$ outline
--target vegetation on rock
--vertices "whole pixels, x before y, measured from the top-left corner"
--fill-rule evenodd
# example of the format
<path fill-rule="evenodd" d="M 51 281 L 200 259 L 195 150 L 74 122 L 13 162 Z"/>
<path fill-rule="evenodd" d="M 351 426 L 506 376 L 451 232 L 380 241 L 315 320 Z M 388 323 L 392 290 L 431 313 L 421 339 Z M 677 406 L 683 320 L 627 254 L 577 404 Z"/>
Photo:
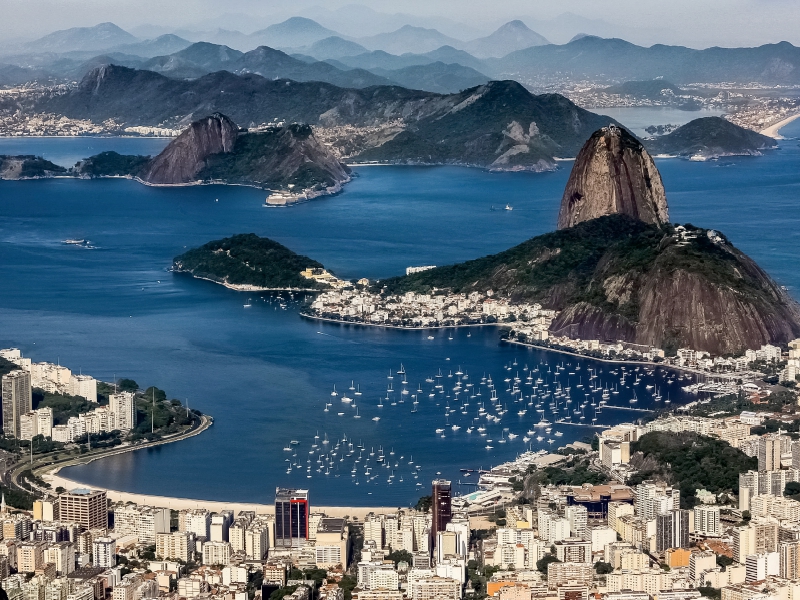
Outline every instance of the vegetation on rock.
<path fill-rule="evenodd" d="M 262 238 L 252 233 L 238 235 L 210 242 L 198 248 L 190 250 L 174 259 L 173 264 L 175 270 L 190 273 L 196 277 L 208 279 L 220 283 L 252 286 L 271 289 L 312 289 L 321 288 L 322 284 L 300 276 L 301 271 L 310 268 L 322 268 L 322 264 L 305 256 L 295 253 L 279 243 L 267 238 Z"/>
<path fill-rule="evenodd" d="M 740 450 L 719 439 L 702 436 L 691 432 L 676 433 L 672 432 L 651 432 L 641 437 L 631 445 L 632 462 L 645 468 L 637 474 L 636 479 L 628 482 L 631 485 L 647 479 L 658 478 L 680 488 L 681 504 L 683 508 L 692 508 L 697 501 L 695 495 L 697 489 L 705 489 L 712 493 L 735 493 L 738 489 L 738 477 L 740 472 L 757 469 L 757 459 L 746 455 Z"/>
<path fill-rule="evenodd" d="M 88 158 L 76 164 L 75 169 L 77 174 L 90 177 L 119 176 L 134 176 L 145 166 L 150 159 L 150 156 L 134 155 L 122 155 L 113 151 L 106 151 Z"/>

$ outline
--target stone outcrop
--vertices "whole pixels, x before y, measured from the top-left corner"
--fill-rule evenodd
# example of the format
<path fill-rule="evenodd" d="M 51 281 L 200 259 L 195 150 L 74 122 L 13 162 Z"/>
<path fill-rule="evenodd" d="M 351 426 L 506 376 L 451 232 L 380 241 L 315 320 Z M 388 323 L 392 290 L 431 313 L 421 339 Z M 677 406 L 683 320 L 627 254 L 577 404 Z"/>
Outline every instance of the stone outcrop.
<path fill-rule="evenodd" d="M 583 146 L 576 159 L 562 199 L 558 220 L 558 229 L 564 229 L 585 221 L 612 214 L 623 214 L 650 224 L 668 223 L 669 218 L 665 190 L 659 173 L 652 158 L 637 139 L 624 129 L 611 125 L 595 132 Z"/>
<path fill-rule="evenodd" d="M 221 177 L 232 183 L 261 183 L 271 187 L 283 187 L 290 184 L 303 190 L 320 184 L 330 187 L 348 181 L 350 170 L 333 155 L 329 148 L 318 141 L 309 125 L 293 124 L 283 127 L 275 127 L 261 132 L 240 134 L 234 152 L 211 157 L 207 162 L 208 167 L 200 172 L 199 176 L 214 179 Z"/>
<path fill-rule="evenodd" d="M 733 247 L 725 245 L 734 275 L 729 283 L 711 280 L 692 266 L 674 268 L 674 248 L 666 248 L 655 259 L 649 271 L 630 274 L 626 279 L 627 304 L 632 310 L 619 312 L 602 308 L 585 301 L 567 305 L 553 322 L 550 333 L 583 339 L 622 340 L 633 343 L 664 348 L 686 347 L 710 352 L 716 355 L 737 354 L 748 348 L 757 348 L 764 344 L 784 344 L 800 335 L 800 306 L 748 257 Z M 589 287 L 609 283 L 599 271 Z M 613 302 L 613 296 L 606 291 L 606 299 Z"/>
<path fill-rule="evenodd" d="M 199 172 L 205 167 L 208 157 L 215 154 L 231 152 L 235 144 L 239 128 L 233 121 L 224 115 L 217 113 L 194 122 L 146 166 L 139 178 L 148 183 L 165 185 L 172 184 L 184 184 L 195 180 Z"/>
<path fill-rule="evenodd" d="M 289 190 L 307 199 L 339 191 L 343 183 L 349 181 L 349 168 L 340 162 L 327 147 L 318 141 L 309 125 L 293 124 L 283 127 L 270 127 L 251 132 L 241 129 L 227 116 L 216 113 L 192 123 L 190 127 L 174 140 L 156 157 L 145 165 L 139 173 L 139 178 L 145 182 L 157 185 L 179 185 L 200 182 L 211 182 L 250 185 L 275 190 Z"/>

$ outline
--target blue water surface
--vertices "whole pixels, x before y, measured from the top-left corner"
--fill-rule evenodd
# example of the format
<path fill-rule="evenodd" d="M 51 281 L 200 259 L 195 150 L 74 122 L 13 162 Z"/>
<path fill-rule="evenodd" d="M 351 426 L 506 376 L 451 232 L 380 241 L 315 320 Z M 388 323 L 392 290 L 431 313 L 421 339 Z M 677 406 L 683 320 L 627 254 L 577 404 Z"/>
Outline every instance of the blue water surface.
<path fill-rule="evenodd" d="M 500 345 L 496 328 L 427 333 L 321 324 L 297 316 L 302 299 L 237 292 L 167 271 L 173 257 L 186 249 L 233 233 L 251 232 L 270 237 L 318 260 L 341 276 L 379 278 L 399 274 L 409 265 L 446 264 L 497 252 L 553 228 L 571 163 L 546 174 L 497 174 L 466 168 L 364 167 L 342 195 L 286 209 L 264 209 L 264 193 L 250 188 L 212 186 L 175 189 L 149 188 L 128 180 L 0 182 L 0 347 L 16 346 L 35 360 L 56 361 L 102 379 L 129 376 L 144 386 L 154 384 L 215 417 L 215 426 L 199 437 L 151 450 L 132 453 L 65 470 L 65 474 L 91 485 L 152 494 L 269 503 L 278 484 L 310 487 L 316 505 L 403 505 L 415 501 L 436 474 L 467 482 L 458 469 L 495 465 L 528 447 L 550 449 L 593 433 L 586 425 L 557 425 L 549 432 L 532 426 L 543 414 L 553 420 L 548 402 L 541 413 L 506 392 L 518 372 L 524 386 L 528 366 L 554 385 L 556 364 L 565 366 L 558 380 L 572 388 L 569 410 L 575 422 L 617 423 L 641 415 L 626 409 L 652 407 L 654 391 L 676 403 L 689 400 L 679 390 L 684 383 L 659 370 L 631 388 L 632 376 L 623 385 L 619 369 L 566 356 Z M 781 149 L 765 156 L 696 163 L 673 159 L 659 161 L 674 221 L 718 228 L 795 294 L 800 282 L 796 259 L 800 226 L 800 151 L 796 140 L 785 140 Z M 596 415 L 589 401 L 579 415 L 592 368 L 598 376 L 590 384 L 618 391 L 608 402 L 626 410 L 609 408 Z M 481 403 L 494 412 L 488 387 L 479 385 L 484 374 L 492 376 L 503 414 L 500 422 L 474 421 Z M 357 452 L 347 457 L 330 449 L 344 436 L 366 448 L 353 474 Z M 65 155 L 61 139 L 35 140 L 38 154 Z M 377 455 L 381 446 L 391 466 L 364 471 L 371 448 Z M 452 391 L 459 366 L 475 386 L 470 393 Z M 446 393 L 431 396 L 431 378 L 441 369 Z M 402 396 L 401 376 L 386 377 L 404 364 L 410 393 Z M 61 243 L 66 238 L 87 238 L 93 250 Z M 357 410 L 330 393 L 334 386 L 355 400 Z M 783 129 L 784 136 L 800 135 L 800 122 Z M 466 430 L 481 423 L 487 436 Z M 328 456 L 319 473 L 318 449 Z M 514 211 L 490 210 L 510 204 Z M 0 153 L 10 153 L 1 139 Z M 353 381 L 361 396 L 348 389 Z M 415 413 L 411 395 L 419 397 Z"/>

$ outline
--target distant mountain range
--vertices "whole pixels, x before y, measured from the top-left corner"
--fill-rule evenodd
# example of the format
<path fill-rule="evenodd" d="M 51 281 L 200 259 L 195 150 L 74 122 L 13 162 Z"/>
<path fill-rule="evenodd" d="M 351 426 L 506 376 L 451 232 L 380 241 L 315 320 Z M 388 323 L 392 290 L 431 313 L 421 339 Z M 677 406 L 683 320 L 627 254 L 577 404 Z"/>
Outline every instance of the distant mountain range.
<path fill-rule="evenodd" d="M 471 68 L 457 64 L 446 64 L 440 61 L 425 60 L 424 64 L 394 69 L 373 68 L 369 70 L 346 65 L 337 61 L 322 62 L 302 55 L 290 56 L 283 52 L 264 46 L 246 53 L 225 46 L 199 42 L 170 55 L 159 56 L 144 62 L 135 63 L 123 62 L 123 66 L 131 66 L 156 72 L 174 78 L 197 78 L 216 71 L 224 70 L 237 74 L 256 74 L 271 79 L 290 79 L 294 81 L 322 81 L 342 87 L 361 88 L 378 85 L 399 85 L 404 87 L 442 93 L 451 93 L 487 82 L 490 78 Z"/>
<path fill-rule="evenodd" d="M 656 45 L 648 48 L 635 45 L 620 39 L 608 39 L 586 36 L 562 46 L 550 45 L 532 47 L 514 52 L 502 58 L 485 60 L 495 77 L 513 73 L 518 77 L 555 77 L 609 81 L 650 80 L 660 77 L 679 85 L 688 83 L 755 82 L 770 84 L 800 83 L 800 49 L 787 42 L 769 44 L 754 48 L 713 48 L 697 50 L 679 46 Z"/>
<path fill-rule="evenodd" d="M 479 58 L 501 57 L 520 49 L 550 44 L 549 40 L 527 27 L 521 20 L 514 20 L 504 25 L 489 36 L 471 41 L 464 45 L 464 50 Z"/>
<path fill-rule="evenodd" d="M 433 91 L 454 92 L 490 79 L 512 79 L 526 83 L 583 79 L 618 86 L 620 82 L 642 82 L 636 90 L 613 87 L 613 93 L 653 95 L 658 80 L 670 81 L 673 91 L 688 83 L 754 82 L 771 85 L 800 83 L 800 49 L 786 42 L 751 48 L 713 48 L 697 50 L 679 46 L 657 45 L 647 48 L 620 39 L 578 35 L 567 44 L 556 46 L 518 19 L 505 24 L 489 36 L 463 41 L 434 29 L 409 24 L 387 33 L 357 37 L 347 36 L 305 17 L 295 17 L 250 34 L 221 29 L 204 32 L 182 31 L 143 41 L 110 23 L 58 31 L 16 48 L 17 53 L 0 59 L 0 84 L 11 85 L 35 79 L 78 78 L 106 59 L 125 66 L 150 68 L 173 77 L 198 77 L 217 68 L 261 73 L 268 77 L 288 77 L 298 80 L 321 80 L 348 87 L 395 84 Z M 199 38 L 201 43 L 228 47 L 221 52 L 242 52 L 238 60 L 253 63 L 249 66 L 232 63 L 212 67 L 209 61 L 194 61 L 179 54 Z M 427 69 L 406 69 L 440 62 L 444 64 Z M 289 61 L 286 55 L 306 64 L 306 68 Z M 370 72 L 342 74 L 355 68 Z M 407 70 L 396 74 L 387 71 Z"/>
<path fill-rule="evenodd" d="M 54 52 L 59 53 L 80 50 L 103 50 L 136 43 L 141 41 L 134 36 L 112 23 L 108 22 L 91 27 L 78 27 L 54 32 L 34 41 L 25 44 L 25 50 L 42 53 L 47 52 Z"/>
<path fill-rule="evenodd" d="M 186 47 L 193 41 L 204 41 L 228 46 L 244 52 L 263 46 L 311 55 L 319 59 L 337 58 L 341 56 L 354 55 L 368 51 L 380 50 L 398 55 L 408 53 L 424 53 L 446 46 L 467 50 L 479 57 L 500 57 L 513 51 L 548 42 L 545 38 L 531 30 L 519 20 L 510 22 L 488 36 L 467 41 L 446 35 L 437 30 L 406 24 L 394 30 L 373 35 L 356 37 L 345 35 L 324 27 L 314 20 L 302 17 L 294 17 L 249 34 L 224 29 L 196 32 L 180 30 L 170 34 Z M 140 40 L 112 23 L 103 23 L 93 27 L 74 28 L 55 32 L 17 48 L 19 53 L 35 52 L 42 53 L 47 52 L 60 53 L 110 50 L 148 57 L 178 51 L 180 47 L 174 47 L 154 51 L 150 46 L 164 44 L 163 35 L 153 40 Z"/>
<path fill-rule="evenodd" d="M 263 46 L 246 53 L 223 46 L 202 42 L 198 42 L 174 54 L 156 57 L 142 64 L 141 68 L 177 78 L 197 78 L 212 72 L 224 70 L 238 74 L 254 73 L 269 79 L 283 78 L 298 81 L 322 81 L 343 87 L 360 88 L 376 85 L 387 85 L 393 82 L 362 69 L 354 69 L 342 70 L 328 63 L 316 61 L 311 64 L 290 56 L 278 50 Z"/>

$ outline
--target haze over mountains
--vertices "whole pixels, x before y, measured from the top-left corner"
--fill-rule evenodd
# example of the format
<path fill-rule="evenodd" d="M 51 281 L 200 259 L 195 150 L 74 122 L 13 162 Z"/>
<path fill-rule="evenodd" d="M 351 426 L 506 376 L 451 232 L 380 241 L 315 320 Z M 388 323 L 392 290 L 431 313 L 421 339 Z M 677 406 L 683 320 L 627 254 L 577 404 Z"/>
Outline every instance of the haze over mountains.
<path fill-rule="evenodd" d="M 513 79 L 530 86 L 565 80 L 586 80 L 618 84 L 632 80 L 667 79 L 675 84 L 732 82 L 791 85 L 800 82 L 800 49 L 786 42 L 751 48 L 713 48 L 697 50 L 679 46 L 657 45 L 647 48 L 620 39 L 581 35 L 563 45 L 553 44 L 519 19 L 508 22 L 489 35 L 463 40 L 433 29 L 407 24 L 392 31 L 354 38 L 306 17 L 294 17 L 248 34 L 226 29 L 203 32 L 166 33 L 151 39 L 140 39 L 111 23 L 62 30 L 8 49 L 0 57 L 0 85 L 13 85 L 35 80 L 77 80 L 99 64 L 114 64 L 151 70 L 176 78 L 195 78 L 222 69 L 237 73 L 257 73 L 269 78 L 287 78 L 299 81 L 323 81 L 340 86 L 361 88 L 376 85 L 395 85 L 448 94 L 496 79 Z M 194 42 L 197 34 L 203 41 Z"/>

